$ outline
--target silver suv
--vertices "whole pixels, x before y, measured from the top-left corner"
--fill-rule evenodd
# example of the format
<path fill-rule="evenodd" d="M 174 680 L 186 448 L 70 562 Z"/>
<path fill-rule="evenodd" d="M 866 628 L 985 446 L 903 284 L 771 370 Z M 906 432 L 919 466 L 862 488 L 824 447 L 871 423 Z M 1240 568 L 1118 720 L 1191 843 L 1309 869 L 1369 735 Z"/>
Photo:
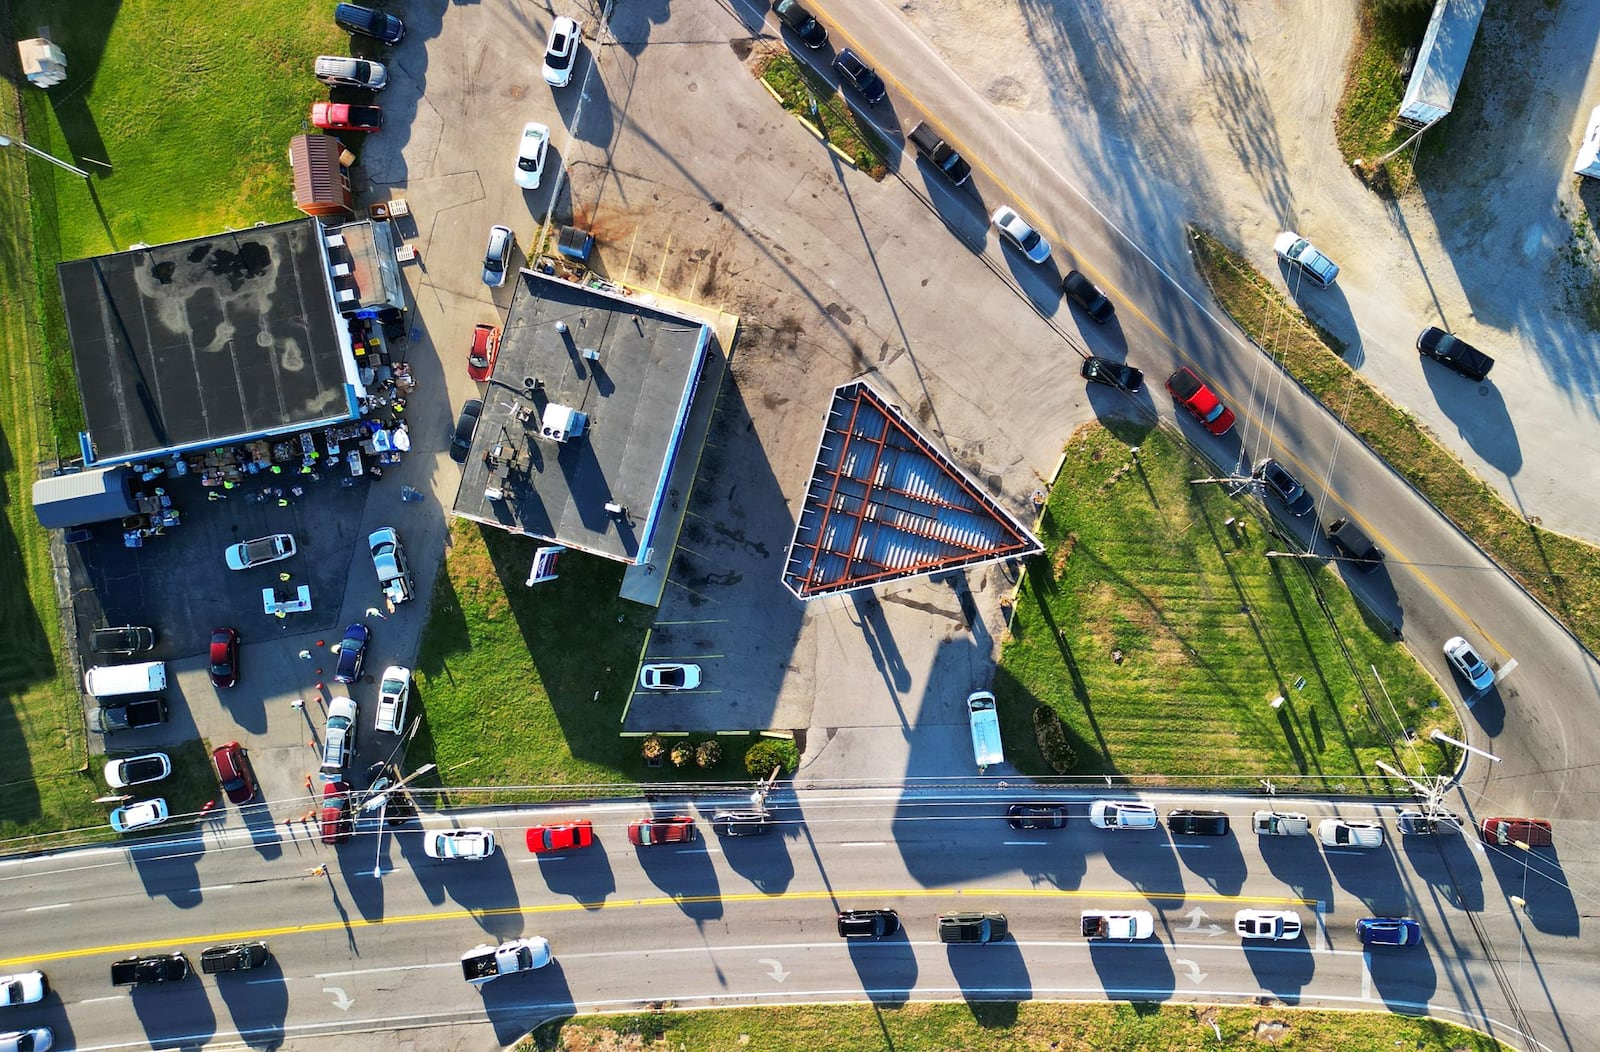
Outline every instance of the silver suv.
<path fill-rule="evenodd" d="M 358 705 L 349 697 L 335 697 L 330 701 L 320 774 L 325 781 L 339 781 L 350 764 L 356 743 L 358 716 Z"/>
<path fill-rule="evenodd" d="M 385 88 L 387 83 L 387 69 L 382 63 L 364 59 L 336 56 L 319 56 L 315 59 L 314 72 L 318 80 L 329 85 L 358 88 L 379 91 Z"/>

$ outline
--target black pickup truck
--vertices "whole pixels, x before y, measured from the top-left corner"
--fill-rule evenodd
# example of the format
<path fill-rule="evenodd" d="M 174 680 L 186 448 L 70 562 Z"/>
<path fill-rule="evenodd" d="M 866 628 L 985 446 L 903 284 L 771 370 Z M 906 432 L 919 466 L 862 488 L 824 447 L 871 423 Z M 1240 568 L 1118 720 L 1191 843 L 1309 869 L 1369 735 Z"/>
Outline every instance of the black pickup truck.
<path fill-rule="evenodd" d="M 107 735 L 126 730 L 147 728 L 167 723 L 168 709 L 163 697 L 157 696 L 137 697 L 121 703 L 101 705 L 95 712 L 95 725 L 100 732 Z"/>
<path fill-rule="evenodd" d="M 927 160 L 955 185 L 959 186 L 968 181 L 972 167 L 926 122 L 920 122 L 912 128 L 907 137 L 919 154 Z"/>
<path fill-rule="evenodd" d="M 206 974 L 216 974 L 250 970 L 264 966 L 271 957 L 266 942 L 212 946 L 202 951 L 201 958 L 202 971 Z"/>
<path fill-rule="evenodd" d="M 942 914 L 938 916 L 938 931 L 941 942 L 950 944 L 971 943 L 991 943 L 1003 939 L 1008 931 L 1008 923 L 1004 914 L 994 911 L 982 912 L 962 912 Z"/>
<path fill-rule="evenodd" d="M 135 986 L 161 984 L 183 980 L 191 974 L 191 967 L 185 955 L 180 952 L 168 955 L 158 955 L 135 957 L 114 962 L 111 967 L 111 981 L 114 986 Z"/>
<path fill-rule="evenodd" d="M 1418 335 L 1417 346 L 1419 352 L 1434 359 L 1454 371 L 1474 381 L 1483 381 L 1494 365 L 1493 359 L 1470 344 L 1436 327 L 1431 326 Z"/>

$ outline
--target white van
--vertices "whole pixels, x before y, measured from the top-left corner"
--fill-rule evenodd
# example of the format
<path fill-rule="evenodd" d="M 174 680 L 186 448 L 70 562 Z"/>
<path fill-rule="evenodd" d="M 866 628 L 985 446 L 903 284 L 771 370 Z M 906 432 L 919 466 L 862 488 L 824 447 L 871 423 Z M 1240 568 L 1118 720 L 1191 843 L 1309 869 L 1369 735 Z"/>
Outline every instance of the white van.
<path fill-rule="evenodd" d="M 975 757 L 980 773 L 989 766 L 1002 763 L 1004 759 L 999 731 L 995 698 L 991 693 L 979 691 L 969 695 L 967 702 Z"/>
<path fill-rule="evenodd" d="M 110 666 L 94 666 L 86 670 L 84 678 L 86 692 L 94 697 L 101 698 L 133 694 L 147 694 L 163 691 L 168 683 L 164 662 L 145 662 L 141 663 Z"/>

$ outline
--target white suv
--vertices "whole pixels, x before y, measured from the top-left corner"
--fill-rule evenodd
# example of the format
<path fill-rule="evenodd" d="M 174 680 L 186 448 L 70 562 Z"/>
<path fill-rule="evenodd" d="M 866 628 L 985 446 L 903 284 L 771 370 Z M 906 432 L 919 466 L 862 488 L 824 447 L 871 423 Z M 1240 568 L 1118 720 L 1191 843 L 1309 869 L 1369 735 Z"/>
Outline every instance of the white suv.
<path fill-rule="evenodd" d="M 1159 822 L 1158 810 L 1144 803 L 1104 800 L 1096 800 L 1091 804 L 1090 819 L 1092 826 L 1103 829 L 1156 829 Z"/>
<path fill-rule="evenodd" d="M 390 666 L 384 670 L 380 686 L 380 693 L 375 721 L 375 730 L 399 734 L 405 719 L 411 685 L 412 674 L 409 668 L 402 666 Z"/>
<path fill-rule="evenodd" d="M 340 781 L 349 765 L 355 748 L 358 718 L 358 706 L 350 697 L 333 697 L 330 702 L 323 749 L 321 776 L 326 781 Z"/>

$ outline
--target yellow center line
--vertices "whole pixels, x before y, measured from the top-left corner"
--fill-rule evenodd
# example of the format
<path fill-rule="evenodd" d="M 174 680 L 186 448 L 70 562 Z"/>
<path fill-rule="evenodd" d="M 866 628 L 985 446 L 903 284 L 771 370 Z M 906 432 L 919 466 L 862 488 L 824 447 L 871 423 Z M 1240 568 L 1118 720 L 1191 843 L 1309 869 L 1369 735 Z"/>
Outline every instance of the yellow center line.
<path fill-rule="evenodd" d="M 1039 888 L 1005 889 L 977 887 L 963 888 L 865 890 L 842 892 L 822 890 L 765 894 L 758 892 L 714 895 L 672 896 L 606 901 L 578 901 L 477 910 L 461 909 L 373 918 L 358 918 L 112 944 L 0 960 L 0 968 L 8 971 L 23 966 L 98 956 L 123 955 L 155 950 L 171 950 L 198 943 L 210 945 L 263 940 L 274 937 L 467 919 L 476 920 L 499 916 L 519 916 L 718 903 L 872 899 L 878 902 L 897 899 L 964 898 L 996 899 L 1003 898 L 1124 900 L 1230 903 L 1260 903 L 1314 907 L 1316 899 L 1176 892 L 1169 894 L 1128 891 L 1095 891 Z"/>

